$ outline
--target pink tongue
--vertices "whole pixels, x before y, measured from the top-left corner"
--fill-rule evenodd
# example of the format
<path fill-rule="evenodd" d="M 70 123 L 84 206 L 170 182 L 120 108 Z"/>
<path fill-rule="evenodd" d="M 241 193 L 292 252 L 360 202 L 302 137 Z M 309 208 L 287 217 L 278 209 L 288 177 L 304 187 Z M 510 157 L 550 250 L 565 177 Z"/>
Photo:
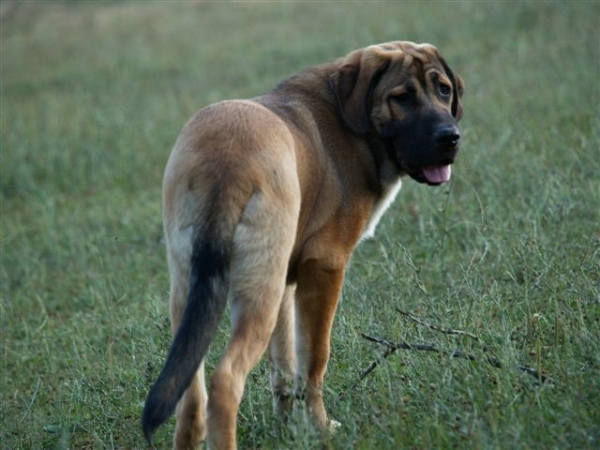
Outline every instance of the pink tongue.
<path fill-rule="evenodd" d="M 451 165 L 446 165 L 444 166 L 431 166 L 423 168 L 423 173 L 427 180 L 432 183 L 441 183 L 446 182 L 450 179 L 451 175 Z"/>

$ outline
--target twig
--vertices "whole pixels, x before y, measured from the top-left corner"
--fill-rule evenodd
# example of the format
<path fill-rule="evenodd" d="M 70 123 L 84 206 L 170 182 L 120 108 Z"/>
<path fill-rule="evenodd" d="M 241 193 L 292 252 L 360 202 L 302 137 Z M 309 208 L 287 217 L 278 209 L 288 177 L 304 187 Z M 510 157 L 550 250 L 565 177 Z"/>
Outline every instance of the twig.
<path fill-rule="evenodd" d="M 384 345 L 386 349 L 382 355 L 383 360 L 399 349 L 413 349 L 417 350 L 438 352 L 438 349 L 431 345 L 425 344 L 409 344 L 404 342 L 396 343 L 380 338 L 374 337 L 361 333 L 362 337 L 370 341 Z M 377 360 L 372 362 L 368 368 L 359 375 L 359 380 L 362 380 L 368 376 L 379 364 L 379 360 Z"/>
<path fill-rule="evenodd" d="M 412 350 L 410 349 L 418 350 L 435 352 L 439 352 L 439 349 L 435 345 L 431 344 L 410 344 L 405 342 L 401 342 L 397 343 L 384 339 L 375 337 L 362 333 L 361 332 L 361 336 L 367 340 L 384 345 L 395 350 L 401 349 Z"/>
<path fill-rule="evenodd" d="M 376 342 L 381 343 L 385 345 L 385 349 L 381 356 L 381 358 L 374 361 L 369 365 L 369 367 L 360 374 L 358 380 L 355 381 L 344 390 L 339 393 L 339 398 L 343 399 L 348 391 L 350 391 L 357 387 L 359 383 L 367 377 L 370 373 L 374 371 L 379 364 L 381 360 L 386 358 L 395 352 L 399 348 L 392 345 L 386 345 L 391 343 L 388 341 L 380 340 L 377 338 L 373 338 L 365 334 L 361 334 L 363 338 Z"/>
<path fill-rule="evenodd" d="M 366 370 L 361 373 L 359 377 L 359 381 L 361 381 L 369 375 L 379 364 L 379 360 L 374 360 Z M 397 348 L 387 346 L 381 357 L 383 359 L 387 358 L 389 356 L 397 350 Z"/>
<path fill-rule="evenodd" d="M 556 384 L 555 380 L 552 379 L 552 378 L 541 373 L 537 370 L 533 368 L 526 366 L 522 365 L 518 365 L 517 368 L 525 373 L 534 377 L 540 381 L 540 382 L 545 383 L 547 382 L 552 384 Z"/>
<path fill-rule="evenodd" d="M 434 325 L 425 322 L 420 319 L 412 314 L 399 309 L 396 309 L 399 313 L 407 317 L 417 323 L 435 331 L 438 331 L 446 334 L 455 335 L 460 335 L 469 337 L 475 340 L 475 341 L 479 341 L 479 337 L 469 332 L 461 330 L 456 330 L 449 328 L 444 328 Z"/>
<path fill-rule="evenodd" d="M 439 348 L 434 344 L 420 344 L 401 342 L 395 342 L 361 333 L 362 337 L 367 340 L 384 346 L 385 348 L 380 358 L 372 362 L 359 376 L 358 380 L 348 389 L 351 389 L 373 372 L 379 366 L 382 361 L 395 352 L 400 349 L 407 350 L 416 350 L 432 352 L 442 354 L 446 354 L 451 358 L 460 358 L 472 361 L 478 361 L 478 357 L 458 349 L 451 351 L 444 350 Z M 478 342 L 481 342 L 478 336 L 469 332 L 461 330 L 456 330 L 449 328 L 443 328 L 439 326 L 430 324 L 410 313 L 397 309 L 399 313 L 415 322 L 432 330 L 452 335 L 466 336 Z M 553 379 L 541 373 L 536 369 L 522 365 L 516 365 L 517 369 L 535 378 L 540 382 L 544 383 L 547 382 L 554 383 Z M 503 365 L 497 358 L 489 354 L 486 354 L 485 361 L 493 367 L 502 369 Z M 341 397 L 345 394 L 341 392 Z"/>
<path fill-rule="evenodd" d="M 451 352 L 448 352 L 440 349 L 433 344 L 411 344 L 404 342 L 395 342 L 361 333 L 362 337 L 369 341 L 383 345 L 387 348 L 381 356 L 385 358 L 397 350 L 402 349 L 427 351 L 437 353 L 446 353 L 452 358 L 460 358 L 478 362 L 478 358 L 471 354 L 463 352 L 462 350 L 456 349 Z M 555 383 L 552 379 L 540 373 L 535 369 L 522 365 L 518 365 L 517 369 L 529 375 L 534 377 L 541 382 L 548 382 Z M 359 375 L 359 380 L 362 380 L 372 373 L 379 364 L 379 360 L 376 360 L 364 371 Z M 492 356 L 486 356 L 485 361 L 493 367 L 501 369 L 503 366 L 499 360 Z"/>

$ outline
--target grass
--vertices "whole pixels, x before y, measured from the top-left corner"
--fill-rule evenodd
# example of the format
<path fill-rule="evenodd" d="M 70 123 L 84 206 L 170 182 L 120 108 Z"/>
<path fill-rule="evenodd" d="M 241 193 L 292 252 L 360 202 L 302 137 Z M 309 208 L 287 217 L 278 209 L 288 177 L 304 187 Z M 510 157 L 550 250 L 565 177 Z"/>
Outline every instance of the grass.
<path fill-rule="evenodd" d="M 599 3 L 595 2 L 273 2 L 236 4 L 155 2 L 4 2 L 0 4 L 1 48 L 0 270 L 2 361 L 0 380 L 0 449 L 145 448 L 138 424 L 146 392 L 160 369 L 169 344 L 166 265 L 161 237 L 160 184 L 168 152 L 183 124 L 197 108 L 220 99 L 259 95 L 292 73 L 374 42 L 401 39 L 434 42 L 466 82 L 463 150 L 450 185 L 433 190 L 407 180 L 398 199 L 381 223 L 375 239 L 360 245 L 353 258 L 334 330 L 326 396 L 331 414 L 344 425 L 329 443 L 333 449 L 460 448 L 598 448 L 600 444 L 600 97 Z M 242 448 L 316 448 L 319 444 L 301 423 L 282 431 L 271 414 L 266 363 L 261 363 L 250 376 L 239 419 L 239 441 Z M 359 337 L 362 332 L 398 341 L 433 343 L 444 349 L 462 349 L 479 357 L 477 362 L 413 351 L 395 352 L 361 383 L 357 377 L 383 350 Z M 396 313 L 397 308 L 409 311 L 427 322 L 476 333 L 480 341 L 435 332 Z M 533 367 L 555 381 L 542 384 L 514 368 L 518 363 Z M 156 437 L 157 449 L 170 446 L 173 420 Z M 224 322 L 208 364 L 213 367 L 228 331 Z M 499 370 L 483 362 L 489 352 L 503 362 Z"/>

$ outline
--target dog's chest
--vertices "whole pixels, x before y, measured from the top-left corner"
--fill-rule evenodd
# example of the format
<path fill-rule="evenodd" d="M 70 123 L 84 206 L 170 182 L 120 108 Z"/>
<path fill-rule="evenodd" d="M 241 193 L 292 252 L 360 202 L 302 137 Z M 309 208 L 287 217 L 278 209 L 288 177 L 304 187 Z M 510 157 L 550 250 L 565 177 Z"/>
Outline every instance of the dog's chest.
<path fill-rule="evenodd" d="M 402 185 L 402 180 L 398 179 L 395 183 L 389 185 L 384 191 L 381 196 L 374 205 L 371 215 L 366 225 L 361 237 L 361 241 L 373 237 L 377 226 L 384 213 L 389 207 L 399 192 Z"/>

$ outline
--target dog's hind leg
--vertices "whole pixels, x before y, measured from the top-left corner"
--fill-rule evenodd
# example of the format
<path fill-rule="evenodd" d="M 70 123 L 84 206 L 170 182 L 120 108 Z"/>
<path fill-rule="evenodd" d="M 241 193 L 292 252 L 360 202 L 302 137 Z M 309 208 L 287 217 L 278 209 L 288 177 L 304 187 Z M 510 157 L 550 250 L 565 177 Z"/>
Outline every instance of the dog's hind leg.
<path fill-rule="evenodd" d="M 274 331 L 269 344 L 269 357 L 271 368 L 270 380 L 273 398 L 273 407 L 275 415 L 279 418 L 285 421 L 292 410 L 294 398 L 294 379 L 296 371 L 295 356 L 294 302 L 295 300 L 295 285 L 285 287 L 286 288 Z"/>
<path fill-rule="evenodd" d="M 207 394 L 205 385 L 204 368 L 204 362 L 202 361 L 191 383 L 178 403 L 176 412 L 177 418 L 176 431 L 174 435 L 173 448 L 178 450 L 193 448 L 205 439 L 205 429 Z M 179 327 L 188 296 L 190 264 L 192 248 L 192 227 L 180 230 L 170 231 L 167 242 L 167 252 L 169 263 L 171 285 L 170 290 L 171 328 L 174 336 Z"/>
<path fill-rule="evenodd" d="M 284 294 L 289 259 L 294 241 L 299 208 L 299 199 L 297 195 L 287 199 L 282 194 L 264 193 L 257 190 L 253 194 L 244 211 L 235 231 L 230 276 L 232 335 L 223 357 L 211 378 L 208 405 L 207 439 L 210 448 L 227 449 L 236 449 L 236 419 L 247 376 L 266 350 L 275 326 Z"/>
<path fill-rule="evenodd" d="M 192 448 L 204 440 L 205 436 L 206 405 L 207 397 L 204 374 L 204 362 L 203 360 L 190 385 L 184 394 L 177 407 L 177 426 L 174 438 L 174 449 L 187 449 Z"/>

